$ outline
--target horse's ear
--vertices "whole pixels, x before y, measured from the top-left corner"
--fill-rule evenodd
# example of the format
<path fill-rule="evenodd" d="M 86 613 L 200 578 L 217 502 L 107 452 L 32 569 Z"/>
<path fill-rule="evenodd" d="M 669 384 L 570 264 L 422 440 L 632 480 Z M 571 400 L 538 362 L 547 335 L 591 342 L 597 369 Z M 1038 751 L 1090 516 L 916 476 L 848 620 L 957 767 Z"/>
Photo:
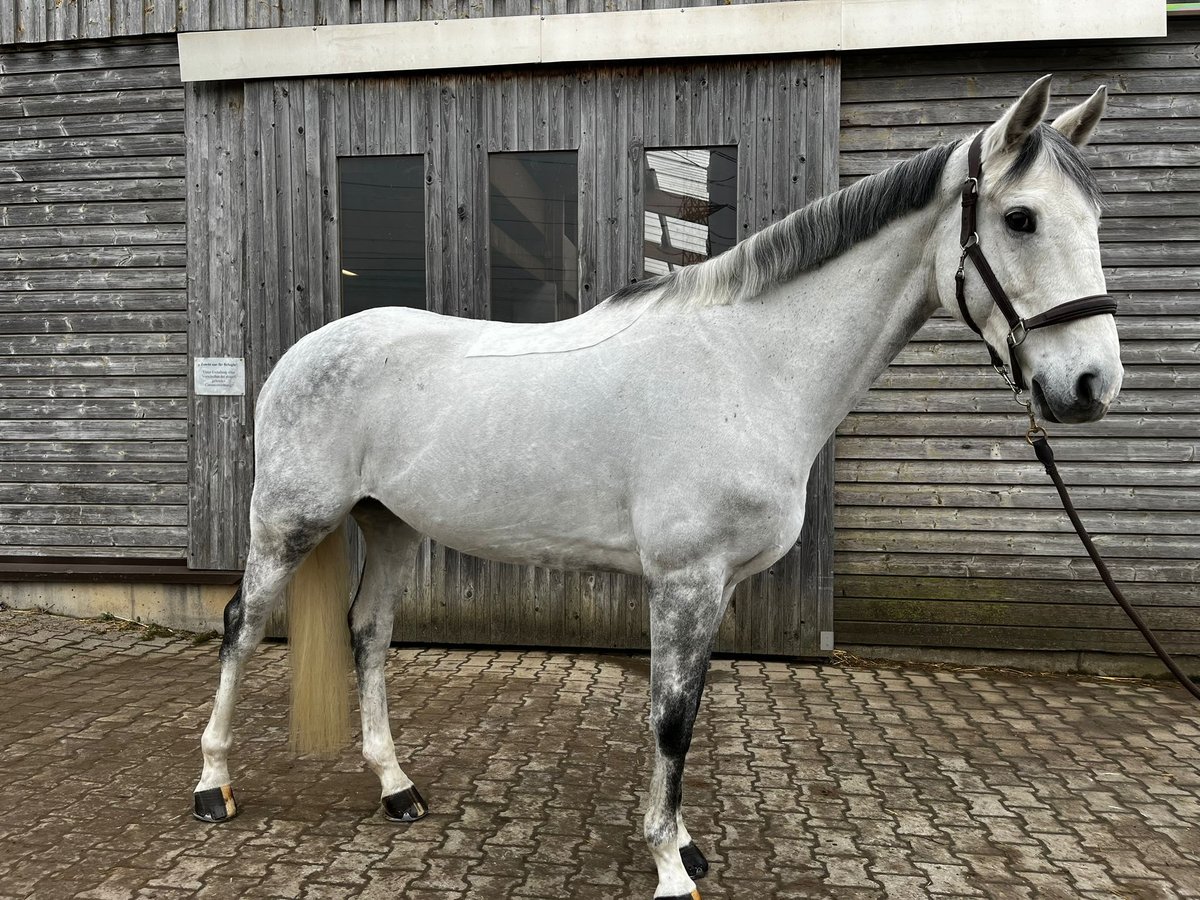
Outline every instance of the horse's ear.
<path fill-rule="evenodd" d="M 998 121 L 988 128 L 984 143 L 984 158 L 1014 152 L 1022 146 L 1028 136 L 1042 121 L 1045 117 L 1049 101 L 1051 75 L 1046 75 L 1034 82 L 1016 102 Z"/>
<path fill-rule="evenodd" d="M 1106 87 L 1102 85 L 1089 99 L 1065 112 L 1055 119 L 1051 126 L 1059 131 L 1078 148 L 1082 148 L 1089 140 L 1095 128 L 1103 116 L 1106 106 L 1107 94 Z"/>

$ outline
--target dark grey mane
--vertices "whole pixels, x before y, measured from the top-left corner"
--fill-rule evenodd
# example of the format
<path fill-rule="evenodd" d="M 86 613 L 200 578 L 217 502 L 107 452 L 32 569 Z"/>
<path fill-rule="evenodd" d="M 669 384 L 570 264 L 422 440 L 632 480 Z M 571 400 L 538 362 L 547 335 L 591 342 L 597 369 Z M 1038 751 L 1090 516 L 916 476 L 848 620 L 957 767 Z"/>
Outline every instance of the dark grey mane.
<path fill-rule="evenodd" d="M 935 193 L 947 161 L 959 142 L 933 147 L 882 172 L 863 179 L 831 195 L 818 199 L 711 260 L 624 286 L 610 297 L 614 303 L 658 292 L 665 298 L 686 297 L 702 302 L 726 303 L 755 296 L 839 255 L 897 219 L 927 204 Z M 1011 184 L 1027 174 L 1044 152 L 1062 173 L 1098 205 L 1102 202 L 1099 184 L 1077 148 L 1057 130 L 1044 123 L 1031 131 L 1011 166 L 998 176 L 997 184 Z"/>
<path fill-rule="evenodd" d="M 711 260 L 621 287 L 610 299 L 615 303 L 662 290 L 664 297 L 684 296 L 721 303 L 751 297 L 837 256 L 900 217 L 924 206 L 936 192 L 946 163 L 959 142 L 936 146 L 892 167 L 809 204 Z"/>
<path fill-rule="evenodd" d="M 1035 161 L 1045 152 L 1065 177 L 1078 186 L 1085 195 L 1098 206 L 1102 205 L 1102 193 L 1097 179 L 1079 151 L 1061 132 L 1047 124 L 1041 124 L 1030 132 L 1013 163 L 998 179 L 999 184 L 1013 184 L 1031 169 Z"/>

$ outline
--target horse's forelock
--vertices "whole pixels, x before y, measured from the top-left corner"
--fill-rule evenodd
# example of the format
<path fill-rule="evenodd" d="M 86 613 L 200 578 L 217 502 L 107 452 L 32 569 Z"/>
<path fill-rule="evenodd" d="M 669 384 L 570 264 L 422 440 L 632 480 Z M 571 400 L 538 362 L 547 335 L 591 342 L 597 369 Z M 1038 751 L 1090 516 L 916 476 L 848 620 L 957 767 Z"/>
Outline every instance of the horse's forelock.
<path fill-rule="evenodd" d="M 998 177 L 999 185 L 1012 185 L 1031 172 L 1038 161 L 1047 161 L 1080 189 L 1084 196 L 1097 206 L 1101 206 L 1103 198 L 1098 180 L 1078 149 L 1058 130 L 1047 124 L 1042 124 L 1031 131 L 1011 165 Z"/>

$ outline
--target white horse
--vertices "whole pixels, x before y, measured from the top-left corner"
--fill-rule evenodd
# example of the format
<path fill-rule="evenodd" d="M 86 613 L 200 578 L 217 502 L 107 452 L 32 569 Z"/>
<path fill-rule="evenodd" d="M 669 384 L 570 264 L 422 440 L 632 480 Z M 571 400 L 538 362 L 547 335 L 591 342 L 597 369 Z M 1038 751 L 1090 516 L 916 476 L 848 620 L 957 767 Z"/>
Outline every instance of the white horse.
<path fill-rule="evenodd" d="M 736 583 L 779 560 L 801 533 L 808 472 L 822 446 L 891 360 L 939 307 L 961 319 L 953 281 L 960 258 L 960 189 L 967 172 L 966 144 L 939 146 L 806 207 L 712 260 L 628 287 L 578 318 L 547 325 L 517 325 L 453 318 L 402 308 L 375 309 L 333 322 L 296 343 L 271 373 L 258 400 L 250 549 L 241 588 L 226 610 L 219 689 L 202 742 L 204 766 L 194 799 L 196 816 L 214 822 L 236 814 L 227 763 L 231 717 L 241 673 L 285 587 L 302 565 L 294 591 L 345 554 L 335 532 L 350 514 L 365 534 L 366 565 L 345 626 L 347 588 L 327 583 L 294 602 L 292 628 L 310 632 L 314 647 L 293 636 L 294 663 L 318 660 L 294 687 L 294 724 L 302 748 L 338 746 L 336 720 L 347 703 L 336 643 L 353 641 L 366 763 L 380 778 L 385 813 L 410 822 L 425 815 L 424 801 L 398 764 L 388 719 L 384 666 L 397 599 L 406 587 L 423 534 L 463 552 L 506 562 L 614 570 L 646 577 L 649 586 L 652 648 L 650 722 L 657 752 L 643 828 L 658 871 L 657 898 L 699 898 L 694 881 L 708 868 L 682 821 L 681 779 L 715 634 Z M 1048 75 L 983 132 L 977 235 L 1020 315 L 1034 316 L 1075 295 L 1105 292 L 1098 245 L 1099 191 L 1079 152 L 1104 112 L 1104 88 L 1047 126 Z M 1042 329 L 1016 348 L 1038 412 L 1054 422 L 1100 419 L 1119 390 L 1123 374 L 1114 319 L 1107 314 Z M 979 278 L 968 270 L 964 300 L 990 346 L 1004 356 L 1008 326 Z M 314 724 L 330 733 L 306 740 Z"/>

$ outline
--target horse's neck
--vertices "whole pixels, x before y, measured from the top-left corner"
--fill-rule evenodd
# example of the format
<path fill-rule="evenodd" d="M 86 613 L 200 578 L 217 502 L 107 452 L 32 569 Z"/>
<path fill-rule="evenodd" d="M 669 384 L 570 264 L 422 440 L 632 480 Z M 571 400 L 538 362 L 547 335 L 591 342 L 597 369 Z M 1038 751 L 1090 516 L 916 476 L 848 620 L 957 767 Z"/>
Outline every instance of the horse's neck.
<path fill-rule="evenodd" d="M 832 432 L 880 374 L 937 308 L 931 297 L 931 264 L 925 253 L 939 212 L 931 208 L 906 216 L 813 271 L 805 273 L 779 289 L 777 295 L 749 307 L 760 320 L 762 338 L 774 351 L 764 356 L 767 365 L 778 368 L 771 374 L 797 386 L 797 427 L 818 447 Z"/>

